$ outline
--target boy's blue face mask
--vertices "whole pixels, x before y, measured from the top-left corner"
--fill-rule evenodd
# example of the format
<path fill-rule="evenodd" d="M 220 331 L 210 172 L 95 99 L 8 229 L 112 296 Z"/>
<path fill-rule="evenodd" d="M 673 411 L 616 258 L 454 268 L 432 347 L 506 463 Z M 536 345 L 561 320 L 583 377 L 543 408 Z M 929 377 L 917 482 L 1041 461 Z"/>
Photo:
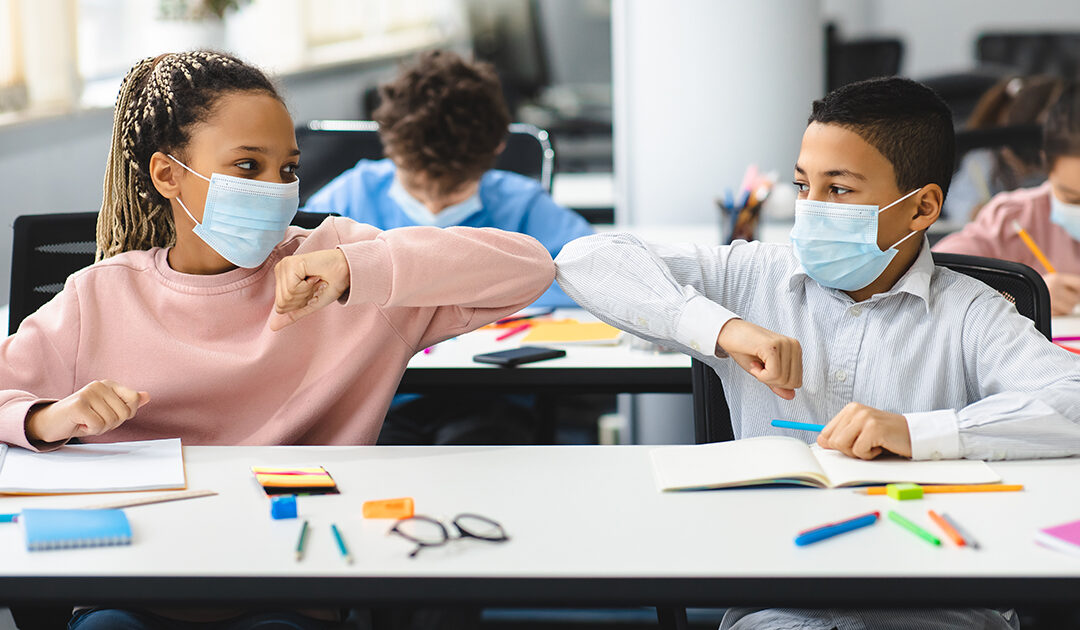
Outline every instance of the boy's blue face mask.
<path fill-rule="evenodd" d="M 196 225 L 193 232 L 230 263 L 245 268 L 255 268 L 262 265 L 276 246 L 283 240 L 286 230 L 294 217 L 298 208 L 298 180 L 284 184 L 254 180 L 214 173 L 208 178 L 196 172 L 169 154 L 169 157 L 193 174 L 209 182 L 201 224 L 191 213 L 178 196 L 177 201 Z"/>
<path fill-rule="evenodd" d="M 478 191 L 462 202 L 447 207 L 437 213 L 432 213 L 424 204 L 409 193 L 396 176 L 387 194 L 415 224 L 424 226 L 447 227 L 458 225 L 481 209 L 482 205 Z"/>
<path fill-rule="evenodd" d="M 875 205 L 844 204 L 798 199 L 795 204 L 796 215 L 791 237 L 794 253 L 808 275 L 822 286 L 847 291 L 855 291 L 866 287 L 881 275 L 899 251 L 894 248 L 918 232 L 913 231 L 883 252 L 877 244 L 879 214 L 917 193 L 921 187 L 880 209 Z"/>

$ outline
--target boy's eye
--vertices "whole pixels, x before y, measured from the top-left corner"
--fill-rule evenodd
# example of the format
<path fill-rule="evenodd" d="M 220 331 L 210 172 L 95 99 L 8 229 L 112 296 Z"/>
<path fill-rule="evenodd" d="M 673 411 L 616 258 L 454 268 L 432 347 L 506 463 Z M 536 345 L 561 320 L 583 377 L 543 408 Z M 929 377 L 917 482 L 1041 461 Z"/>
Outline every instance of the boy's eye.
<path fill-rule="evenodd" d="M 792 183 L 798 193 L 809 192 L 809 187 L 807 184 L 800 182 L 796 181 Z"/>
<path fill-rule="evenodd" d="M 852 192 L 851 190 L 846 188 L 834 185 L 829 188 L 831 192 L 836 195 L 841 195 Z"/>

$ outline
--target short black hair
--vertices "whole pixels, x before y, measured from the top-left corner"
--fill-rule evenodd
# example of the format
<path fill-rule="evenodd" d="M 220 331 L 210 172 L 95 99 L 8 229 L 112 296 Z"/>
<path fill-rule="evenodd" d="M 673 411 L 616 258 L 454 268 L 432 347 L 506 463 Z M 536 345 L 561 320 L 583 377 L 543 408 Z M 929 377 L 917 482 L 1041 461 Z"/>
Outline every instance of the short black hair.
<path fill-rule="evenodd" d="M 1043 148 L 1046 156 L 1047 166 L 1052 168 L 1057 158 L 1064 156 L 1080 156 L 1080 83 L 1071 80 L 1063 90 L 1058 100 L 1050 107 L 1043 129 Z"/>
<path fill-rule="evenodd" d="M 897 186 L 903 194 L 932 183 L 941 187 L 943 193 L 947 193 L 954 168 L 955 142 L 952 114 L 947 104 L 931 89 L 913 80 L 895 77 L 866 80 L 846 85 L 831 92 L 822 99 L 814 101 L 808 123 L 836 124 L 853 131 L 875 148 L 893 165 Z"/>

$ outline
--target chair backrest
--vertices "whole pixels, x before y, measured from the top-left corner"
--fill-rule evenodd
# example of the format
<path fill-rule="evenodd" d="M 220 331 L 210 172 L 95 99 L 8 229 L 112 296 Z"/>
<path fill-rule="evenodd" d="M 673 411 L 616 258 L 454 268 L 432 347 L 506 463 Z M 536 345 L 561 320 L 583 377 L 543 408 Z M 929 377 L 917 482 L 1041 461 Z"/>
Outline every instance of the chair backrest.
<path fill-rule="evenodd" d="M 373 121 L 331 120 L 316 120 L 296 128 L 297 141 L 302 153 L 302 170 L 300 180 L 300 197 L 302 207 L 310 196 L 362 159 L 377 160 L 384 158 L 383 146 L 378 133 L 378 124 Z M 533 125 L 521 123 L 510 123 L 505 148 L 496 159 L 495 168 L 514 172 L 536 179 L 550 194 L 554 167 L 555 154 L 547 132 Z"/>
<path fill-rule="evenodd" d="M 1033 320 L 1038 331 L 1050 340 L 1050 299 L 1048 290 L 1042 278 L 1032 269 L 1023 264 L 981 257 L 934 252 L 933 256 L 935 264 L 972 277 L 983 282 L 999 292 L 1016 306 L 1019 313 Z M 697 358 L 691 361 L 691 375 L 696 443 L 703 443 L 733 440 L 734 436 L 730 412 L 720 378 L 712 368 Z"/>
<path fill-rule="evenodd" d="M 1028 163 L 1035 163 L 1039 162 L 1042 145 L 1042 127 L 1038 124 L 1028 124 L 969 130 L 957 131 L 955 135 L 955 163 L 954 168 L 958 168 L 964 155 L 972 150 L 985 148 L 994 149 L 1011 148 L 1015 154 Z"/>
<path fill-rule="evenodd" d="M 96 249 L 96 230 L 97 212 L 59 214 L 23 215 L 16 218 L 13 228 L 13 241 L 9 306 L 9 334 L 13 334 L 23 320 L 61 291 L 69 275 L 93 263 Z M 317 213 L 298 212 L 292 223 L 297 226 L 310 229 L 318 226 L 328 215 Z"/>

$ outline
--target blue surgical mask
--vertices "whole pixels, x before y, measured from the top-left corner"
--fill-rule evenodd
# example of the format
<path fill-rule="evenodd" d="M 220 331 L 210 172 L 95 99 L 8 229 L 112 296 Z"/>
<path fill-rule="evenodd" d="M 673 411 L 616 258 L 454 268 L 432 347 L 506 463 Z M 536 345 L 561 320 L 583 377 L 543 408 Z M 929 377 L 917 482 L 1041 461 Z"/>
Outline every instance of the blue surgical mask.
<path fill-rule="evenodd" d="M 918 232 L 913 231 L 883 252 L 877 244 L 879 214 L 918 192 L 920 187 L 881 209 L 874 205 L 843 204 L 808 200 L 797 200 L 795 204 L 796 218 L 791 234 L 794 254 L 808 275 L 822 286 L 847 291 L 859 290 L 869 285 L 881 275 L 899 251 L 894 248 Z"/>
<path fill-rule="evenodd" d="M 299 205 L 298 180 L 285 184 L 253 180 L 216 173 L 207 178 L 170 155 L 174 161 L 193 174 L 209 182 L 201 224 L 191 213 L 178 196 L 177 201 L 196 225 L 193 232 L 224 258 L 233 264 L 245 268 L 255 268 L 262 265 L 276 246 L 283 240 L 287 228 L 294 217 Z"/>
<path fill-rule="evenodd" d="M 447 227 L 459 225 L 466 219 L 481 209 L 482 205 L 478 192 L 461 202 L 445 208 L 437 213 L 431 212 L 425 205 L 410 194 L 402 185 L 396 176 L 388 192 L 389 196 L 415 224 L 424 226 Z"/>
<path fill-rule="evenodd" d="M 1058 199 L 1056 195 L 1051 191 L 1050 199 L 1051 209 L 1050 219 L 1054 223 L 1064 228 L 1073 239 L 1080 241 L 1080 204 L 1073 204 L 1064 202 Z"/>

